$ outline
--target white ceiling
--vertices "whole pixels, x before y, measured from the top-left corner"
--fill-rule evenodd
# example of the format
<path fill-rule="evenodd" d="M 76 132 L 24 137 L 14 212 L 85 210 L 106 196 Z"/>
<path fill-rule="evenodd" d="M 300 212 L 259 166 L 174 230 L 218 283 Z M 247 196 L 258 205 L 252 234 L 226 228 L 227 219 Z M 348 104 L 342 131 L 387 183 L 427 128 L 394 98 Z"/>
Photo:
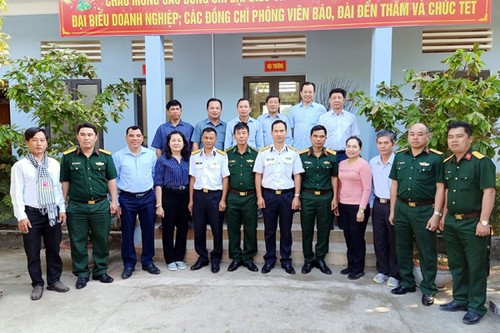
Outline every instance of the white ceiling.
<path fill-rule="evenodd" d="M 58 13 L 58 0 L 6 0 L 7 4 L 7 12 L 2 14 L 2 16 L 21 15 L 49 14 L 54 14 Z"/>

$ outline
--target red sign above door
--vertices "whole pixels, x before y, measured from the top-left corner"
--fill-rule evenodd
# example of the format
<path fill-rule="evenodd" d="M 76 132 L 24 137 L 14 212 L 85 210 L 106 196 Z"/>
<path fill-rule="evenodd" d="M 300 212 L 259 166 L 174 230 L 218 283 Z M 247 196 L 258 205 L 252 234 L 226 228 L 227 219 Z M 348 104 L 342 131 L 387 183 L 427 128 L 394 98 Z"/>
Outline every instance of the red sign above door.
<path fill-rule="evenodd" d="M 286 60 L 274 60 L 272 61 L 265 61 L 264 64 L 264 71 L 267 72 L 286 72 Z"/>

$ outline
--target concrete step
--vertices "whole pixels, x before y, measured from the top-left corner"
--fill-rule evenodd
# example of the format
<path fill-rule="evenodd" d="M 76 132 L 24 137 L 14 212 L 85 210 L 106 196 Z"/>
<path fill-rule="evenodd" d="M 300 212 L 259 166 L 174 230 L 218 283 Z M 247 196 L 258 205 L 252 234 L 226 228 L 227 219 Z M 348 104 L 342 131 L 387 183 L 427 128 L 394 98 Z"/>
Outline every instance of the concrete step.
<path fill-rule="evenodd" d="M 347 266 L 346 249 L 346 245 L 343 243 L 333 243 L 331 242 L 329 246 L 329 252 L 325 259 L 326 263 L 333 266 Z M 296 267 L 301 267 L 304 261 L 302 250 L 302 243 L 294 240 L 292 248 L 292 258 L 293 262 Z M 186 263 L 194 264 L 198 257 L 194 249 L 194 242 L 188 241 L 185 259 Z M 365 267 L 375 267 L 376 261 L 373 246 L 367 243 L 366 252 Z M 258 252 L 254 258 L 256 264 L 264 264 L 265 245 L 264 241 L 258 240 Z M 156 252 L 154 260 L 162 262 L 164 261 L 162 248 L 162 241 L 156 238 L 155 243 Z M 228 245 L 228 240 L 223 240 L 223 256 L 222 261 L 227 263 L 231 262 L 227 251 Z M 207 240 L 207 248 L 209 253 L 213 247 L 213 243 Z M 279 259 L 279 241 L 277 241 L 277 247 L 278 261 Z M 141 243 L 138 243 L 136 247 L 139 252 L 141 248 Z"/>
<path fill-rule="evenodd" d="M 336 243 L 345 243 L 343 231 L 338 228 L 338 226 L 335 226 L 335 229 L 330 231 L 330 241 Z M 302 240 L 302 231 L 300 223 L 292 223 L 292 237 L 294 241 L 301 242 Z M 372 225 L 368 224 L 365 234 L 365 241 L 369 244 L 373 244 L 373 232 Z M 264 240 L 264 223 L 259 221 L 257 231 L 257 240 Z M 155 233 L 155 239 L 162 239 L 162 229 L 157 227 Z M 226 222 L 223 226 L 223 239 L 226 240 L 228 239 L 227 228 Z M 189 228 L 188 235 L 188 240 L 194 240 L 194 230 Z M 207 232 L 206 234 L 207 240 L 212 240 L 212 234 L 210 228 L 211 227 L 207 227 Z M 243 239 L 243 231 L 241 231 L 241 236 Z M 278 239 L 279 237 L 279 227 L 278 229 Z M 315 232 L 314 241 L 316 238 L 316 234 Z"/>

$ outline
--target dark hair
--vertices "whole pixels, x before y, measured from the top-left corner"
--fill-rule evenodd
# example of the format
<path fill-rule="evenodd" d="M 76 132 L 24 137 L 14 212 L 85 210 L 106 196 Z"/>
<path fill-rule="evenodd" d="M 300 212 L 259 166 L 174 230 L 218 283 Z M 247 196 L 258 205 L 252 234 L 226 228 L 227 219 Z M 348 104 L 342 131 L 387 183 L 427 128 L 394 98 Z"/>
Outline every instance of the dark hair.
<path fill-rule="evenodd" d="M 168 110 L 173 106 L 179 106 L 182 110 L 182 105 L 178 100 L 174 99 L 170 100 L 166 105 L 166 109 Z"/>
<path fill-rule="evenodd" d="M 248 101 L 248 102 L 250 106 L 250 100 L 246 98 L 240 98 L 239 100 L 238 98 L 237 105 L 238 106 L 240 102 L 244 101 Z"/>
<path fill-rule="evenodd" d="M 378 131 L 376 134 L 376 140 L 377 140 L 382 137 L 389 137 L 391 142 L 394 143 L 395 143 L 396 136 L 394 132 L 389 130 L 383 130 L 385 129 Z"/>
<path fill-rule="evenodd" d="M 275 120 L 272 124 L 271 128 L 271 132 L 273 130 L 275 125 L 278 124 L 283 124 L 285 126 L 285 130 L 287 130 L 287 126 L 286 122 L 280 119 L 277 119 L 279 120 Z"/>
<path fill-rule="evenodd" d="M 469 123 L 462 121 L 455 121 L 448 124 L 447 127 L 448 132 L 452 129 L 458 128 L 462 127 L 466 133 L 469 137 L 472 136 L 473 132 L 473 128 L 472 127 Z"/>
<path fill-rule="evenodd" d="M 304 86 L 308 85 L 312 85 L 313 87 L 313 91 L 315 91 L 316 87 L 316 85 L 312 82 L 307 81 L 303 83 L 302 83 L 300 87 L 300 92 L 302 92 L 302 91 L 304 87 Z"/>
<path fill-rule="evenodd" d="M 234 126 L 233 133 L 234 134 L 236 134 L 236 131 L 239 130 L 246 129 L 248 134 L 250 131 L 248 124 L 243 122 L 239 122 Z"/>
<path fill-rule="evenodd" d="M 362 148 L 362 143 L 361 139 L 356 136 L 352 136 L 350 137 L 346 140 L 346 144 L 347 146 L 347 142 L 352 139 L 356 140 L 357 141 L 360 148 Z"/>
<path fill-rule="evenodd" d="M 208 109 L 210 103 L 213 102 L 218 102 L 220 105 L 222 110 L 222 101 L 219 99 L 215 98 L 211 98 L 209 99 L 208 100 L 206 104 L 206 109 Z"/>
<path fill-rule="evenodd" d="M 278 98 L 279 103 L 280 102 L 280 98 L 279 95 L 268 95 L 266 98 L 265 103 L 266 103 L 270 100 L 268 99 L 274 98 Z"/>
<path fill-rule="evenodd" d="M 48 131 L 44 128 L 35 127 L 31 127 L 26 130 L 24 134 L 25 141 L 28 141 L 34 137 L 37 133 L 42 132 L 45 136 L 46 140 L 49 141 L 49 136 Z"/>
<path fill-rule="evenodd" d="M 322 125 L 316 125 L 311 128 L 310 135 L 314 134 L 312 133 L 316 131 L 322 131 L 320 130 L 324 131 L 325 135 L 327 135 L 327 129 Z"/>
<path fill-rule="evenodd" d="M 132 125 L 134 126 L 129 126 L 126 130 L 126 135 L 128 135 L 129 131 L 130 130 L 134 130 L 132 131 L 139 130 L 140 130 L 142 136 L 143 132 L 143 131 L 141 127 L 136 125 Z"/>
<path fill-rule="evenodd" d="M 176 134 L 180 135 L 182 139 L 184 145 L 181 151 L 181 155 L 184 160 L 188 162 L 189 156 L 189 146 L 184 134 L 176 130 L 174 130 L 167 135 L 166 140 L 165 148 L 164 149 L 164 153 L 167 159 L 173 158 L 172 157 L 172 152 L 170 147 L 169 144 L 170 141 L 172 136 Z"/>
<path fill-rule="evenodd" d="M 331 90 L 330 90 L 329 94 L 329 98 L 333 95 L 331 94 L 338 93 L 342 94 L 343 98 L 346 98 L 347 93 L 346 92 L 344 89 L 340 88 L 335 88 Z"/>
<path fill-rule="evenodd" d="M 215 133 L 216 137 L 217 135 L 217 134 L 216 130 L 212 127 L 205 127 L 207 128 L 203 129 L 202 133 L 202 137 L 204 133 L 211 133 L 211 132 Z"/>
<path fill-rule="evenodd" d="M 96 135 L 98 134 L 97 131 L 96 127 L 93 125 L 89 123 L 82 123 L 84 124 L 80 124 L 77 128 L 76 133 L 78 134 L 82 128 L 89 128 L 93 130 Z"/>

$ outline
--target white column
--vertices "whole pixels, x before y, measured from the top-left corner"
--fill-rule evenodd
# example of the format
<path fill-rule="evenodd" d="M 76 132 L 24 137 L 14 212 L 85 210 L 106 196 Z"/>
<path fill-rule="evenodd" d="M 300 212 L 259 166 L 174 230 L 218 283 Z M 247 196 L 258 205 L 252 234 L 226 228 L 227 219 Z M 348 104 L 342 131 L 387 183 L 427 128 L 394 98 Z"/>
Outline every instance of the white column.
<path fill-rule="evenodd" d="M 146 91 L 147 117 L 147 130 L 148 144 L 150 147 L 157 129 L 159 125 L 166 122 L 166 115 L 165 108 L 166 104 L 165 81 L 164 41 L 163 36 L 145 36 L 146 66 Z"/>

